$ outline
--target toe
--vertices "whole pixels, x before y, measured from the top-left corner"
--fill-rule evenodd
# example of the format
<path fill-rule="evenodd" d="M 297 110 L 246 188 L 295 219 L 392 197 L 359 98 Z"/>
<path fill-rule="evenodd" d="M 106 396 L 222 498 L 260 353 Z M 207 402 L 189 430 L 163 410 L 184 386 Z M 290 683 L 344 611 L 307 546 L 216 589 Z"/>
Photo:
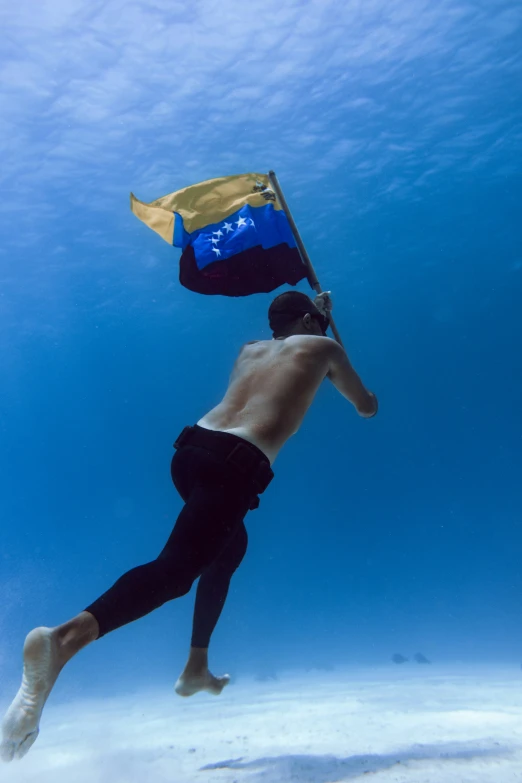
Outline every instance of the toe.
<path fill-rule="evenodd" d="M 21 759 L 27 753 L 38 737 L 39 732 L 38 728 L 28 734 L 20 744 L 16 750 L 15 755 L 17 759 Z"/>
<path fill-rule="evenodd" d="M 209 689 L 210 692 L 216 695 L 220 694 L 225 686 L 229 683 L 230 679 L 230 675 L 225 675 L 220 677 L 213 677 L 211 685 Z"/>
<path fill-rule="evenodd" d="M 230 681 L 230 675 L 226 674 L 222 676 L 218 678 L 217 678 L 219 683 L 222 687 L 226 686 Z"/>
<path fill-rule="evenodd" d="M 0 746 L 0 757 L 4 762 L 9 762 L 14 759 L 15 748 L 15 744 L 10 741 L 3 741 Z"/>

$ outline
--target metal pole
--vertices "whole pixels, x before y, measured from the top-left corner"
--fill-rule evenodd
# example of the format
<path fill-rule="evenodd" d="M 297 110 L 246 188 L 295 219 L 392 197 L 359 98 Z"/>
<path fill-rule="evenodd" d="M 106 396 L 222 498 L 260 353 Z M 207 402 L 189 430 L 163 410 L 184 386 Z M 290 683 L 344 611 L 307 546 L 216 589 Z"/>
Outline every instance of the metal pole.
<path fill-rule="evenodd" d="M 313 266 L 298 230 L 287 203 L 276 175 L 274 171 L 269 171 L 268 176 L 271 184 L 287 217 L 299 251 L 302 260 L 308 271 L 307 278 L 310 285 L 318 294 L 322 293 L 322 289 L 317 277 Z M 330 314 L 329 325 L 337 342 L 342 346 L 343 344 L 331 313 Z"/>

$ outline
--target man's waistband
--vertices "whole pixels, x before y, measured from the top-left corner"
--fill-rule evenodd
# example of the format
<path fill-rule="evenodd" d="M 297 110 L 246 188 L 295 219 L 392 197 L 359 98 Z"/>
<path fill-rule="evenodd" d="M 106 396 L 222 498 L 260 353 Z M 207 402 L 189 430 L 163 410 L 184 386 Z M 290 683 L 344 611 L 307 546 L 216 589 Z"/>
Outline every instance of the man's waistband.
<path fill-rule="evenodd" d="M 263 493 L 274 476 L 267 457 L 258 447 L 246 440 L 230 433 L 208 429 L 195 425 L 185 427 L 174 443 L 174 448 L 178 449 L 184 446 L 194 446 L 207 450 L 235 468 L 239 474 L 248 480 L 252 480 L 256 493 Z"/>

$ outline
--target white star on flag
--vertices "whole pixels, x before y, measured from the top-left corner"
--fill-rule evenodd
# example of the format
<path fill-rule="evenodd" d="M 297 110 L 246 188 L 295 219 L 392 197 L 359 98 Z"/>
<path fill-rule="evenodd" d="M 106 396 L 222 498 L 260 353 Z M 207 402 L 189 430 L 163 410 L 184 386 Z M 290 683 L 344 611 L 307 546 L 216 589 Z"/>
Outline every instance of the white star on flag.
<path fill-rule="evenodd" d="M 233 232 L 232 224 L 230 223 L 225 222 L 223 227 L 227 232 L 228 233 Z"/>
<path fill-rule="evenodd" d="M 222 235 L 223 237 L 223 233 L 219 228 L 218 231 L 211 232 L 219 239 Z"/>
<path fill-rule="evenodd" d="M 213 237 L 209 240 L 214 244 L 215 244 L 219 242 L 219 239 L 218 239 L 214 237 Z"/>
<path fill-rule="evenodd" d="M 214 247 L 212 248 L 213 252 L 215 252 L 217 257 L 218 257 L 222 254 L 221 253 L 220 249 Z"/>
<path fill-rule="evenodd" d="M 252 218 L 248 219 L 250 220 L 249 225 L 255 227 L 255 224 Z"/>
<path fill-rule="evenodd" d="M 237 222 L 237 227 L 239 228 L 244 225 L 246 225 L 246 220 L 245 218 L 240 216 L 238 221 Z"/>

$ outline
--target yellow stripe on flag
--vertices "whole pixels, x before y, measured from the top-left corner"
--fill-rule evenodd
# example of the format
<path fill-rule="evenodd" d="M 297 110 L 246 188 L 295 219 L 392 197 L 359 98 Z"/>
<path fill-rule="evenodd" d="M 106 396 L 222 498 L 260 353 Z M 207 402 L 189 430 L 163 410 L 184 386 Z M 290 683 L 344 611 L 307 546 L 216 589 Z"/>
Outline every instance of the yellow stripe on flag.
<path fill-rule="evenodd" d="M 131 209 L 135 215 L 163 238 L 168 244 L 173 244 L 174 218 L 174 211 L 182 216 L 185 230 L 190 233 L 210 224 L 218 223 L 240 209 L 246 204 L 255 207 L 262 207 L 271 202 L 276 210 L 283 209 L 278 201 L 266 197 L 266 189 L 272 193 L 269 179 L 266 174 L 250 173 L 212 179 L 188 187 L 169 194 L 149 203 L 141 202 L 131 193 Z M 265 192 L 263 196 L 263 185 Z"/>
<path fill-rule="evenodd" d="M 138 200 L 131 192 L 130 196 L 132 212 L 142 221 L 161 236 L 163 239 L 171 245 L 173 244 L 174 220 L 174 213 L 167 211 L 164 207 L 155 206 L 155 202 L 148 204 Z"/>

